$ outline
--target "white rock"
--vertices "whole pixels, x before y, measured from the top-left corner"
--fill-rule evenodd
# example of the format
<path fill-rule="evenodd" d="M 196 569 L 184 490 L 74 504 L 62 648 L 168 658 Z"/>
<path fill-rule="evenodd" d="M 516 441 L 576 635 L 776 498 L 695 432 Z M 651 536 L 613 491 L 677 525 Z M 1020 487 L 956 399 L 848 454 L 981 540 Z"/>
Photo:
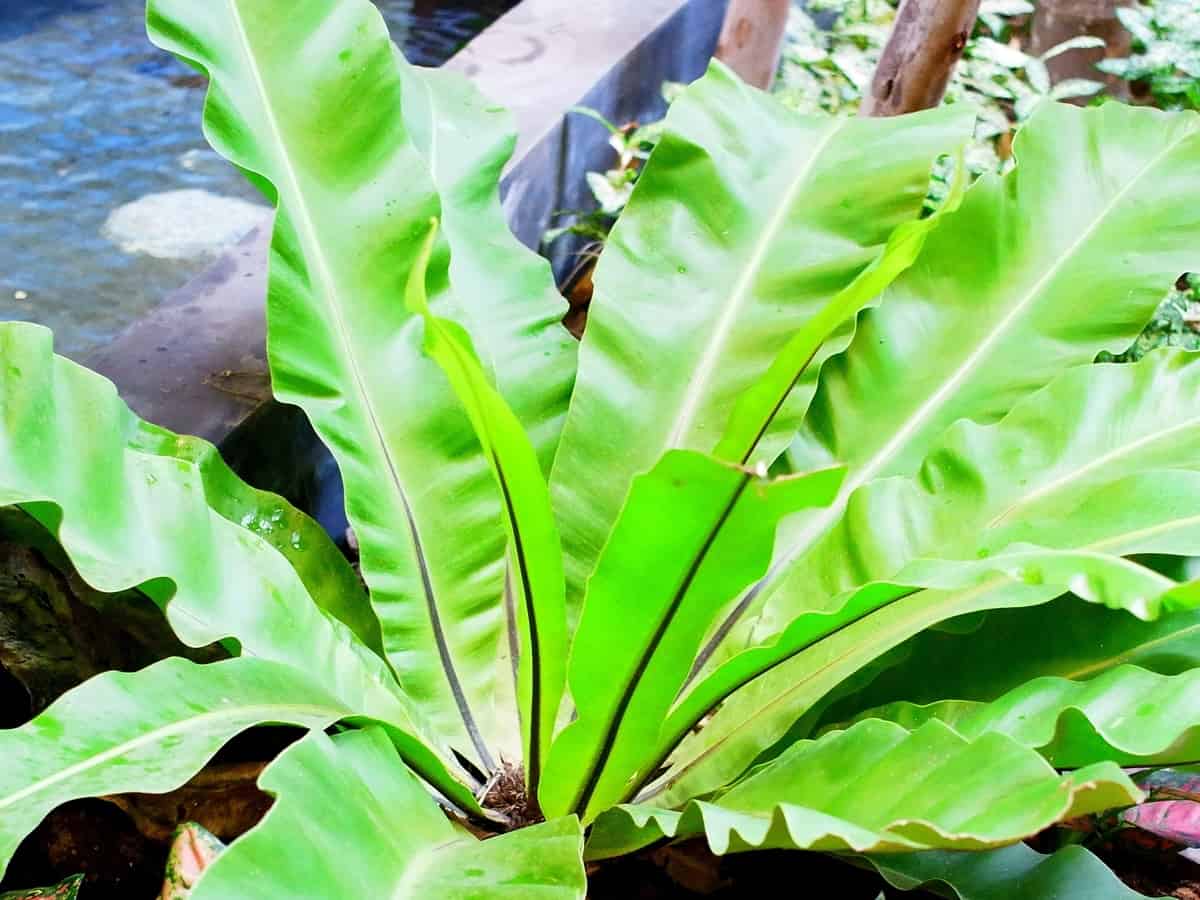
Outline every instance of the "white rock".
<path fill-rule="evenodd" d="M 189 189 L 149 194 L 112 211 L 102 229 L 103 235 L 129 254 L 140 253 L 163 259 L 186 259 L 215 254 L 238 240 L 254 227 L 268 223 L 273 212 L 269 208 L 236 198 L 222 196 L 203 190 Z"/>

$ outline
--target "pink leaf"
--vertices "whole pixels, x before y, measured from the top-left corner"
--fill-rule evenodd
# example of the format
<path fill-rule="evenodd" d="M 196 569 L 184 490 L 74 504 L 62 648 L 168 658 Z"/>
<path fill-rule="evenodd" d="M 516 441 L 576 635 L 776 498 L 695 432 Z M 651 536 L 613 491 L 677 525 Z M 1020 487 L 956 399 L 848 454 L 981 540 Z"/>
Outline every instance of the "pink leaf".
<path fill-rule="evenodd" d="M 1123 820 L 1128 823 L 1157 836 L 1191 848 L 1200 847 L 1200 803 L 1169 800 L 1144 803 L 1126 810 L 1122 814 Z"/>

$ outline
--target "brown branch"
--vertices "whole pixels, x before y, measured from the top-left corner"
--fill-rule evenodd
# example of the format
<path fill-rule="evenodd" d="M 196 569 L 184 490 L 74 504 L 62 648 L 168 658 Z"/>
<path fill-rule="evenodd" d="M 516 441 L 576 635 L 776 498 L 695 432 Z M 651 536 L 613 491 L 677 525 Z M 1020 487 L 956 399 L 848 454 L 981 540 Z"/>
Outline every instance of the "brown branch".
<path fill-rule="evenodd" d="M 728 65 L 747 83 L 764 90 L 771 86 L 777 71 L 792 0 L 730 0 L 715 56 Z"/>
<path fill-rule="evenodd" d="M 868 116 L 893 116 L 934 107 L 940 103 L 954 68 L 962 54 L 977 17 L 981 0 L 903 0 L 890 36 L 874 75 L 869 93 L 861 105 L 860 114 Z"/>

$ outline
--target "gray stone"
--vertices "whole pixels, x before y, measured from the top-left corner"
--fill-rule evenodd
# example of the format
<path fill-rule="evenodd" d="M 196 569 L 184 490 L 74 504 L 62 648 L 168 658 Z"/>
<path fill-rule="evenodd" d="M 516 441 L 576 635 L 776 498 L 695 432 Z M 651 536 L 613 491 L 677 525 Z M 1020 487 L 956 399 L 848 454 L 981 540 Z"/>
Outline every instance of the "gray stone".
<path fill-rule="evenodd" d="M 101 232 L 127 254 L 142 253 L 160 259 L 176 260 L 218 255 L 250 231 L 269 223 L 273 213 L 269 207 L 199 189 L 183 189 L 145 195 L 112 210 Z"/>

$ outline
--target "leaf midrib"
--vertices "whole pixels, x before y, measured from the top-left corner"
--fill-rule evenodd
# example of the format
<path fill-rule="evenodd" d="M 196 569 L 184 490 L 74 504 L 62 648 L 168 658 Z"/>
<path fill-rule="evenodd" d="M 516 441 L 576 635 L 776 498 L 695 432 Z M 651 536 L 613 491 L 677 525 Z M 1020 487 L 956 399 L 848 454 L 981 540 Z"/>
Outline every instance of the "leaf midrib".
<path fill-rule="evenodd" d="M 68 779 L 151 744 L 178 734 L 184 734 L 208 722 L 223 719 L 264 721 L 279 718 L 279 712 L 295 713 L 296 716 L 327 718 L 333 721 L 347 714 L 347 710 L 339 707 L 329 707 L 301 704 L 274 704 L 245 705 L 202 713 L 141 734 L 134 738 L 65 768 L 0 799 L 0 809 L 10 806 Z"/>
<path fill-rule="evenodd" d="M 753 715 L 727 732 L 693 758 L 681 772 L 686 772 L 714 754 L 717 749 L 766 711 L 771 709 L 815 678 L 840 662 L 856 648 L 850 646 L 846 651 L 778 694 L 764 705 L 758 708 Z M 1077 548 L 1064 548 L 1059 551 L 1044 547 L 1049 552 L 1057 552 L 1083 554 L 1098 553 L 1102 548 L 1144 533 L 1166 530 L 1184 523 L 1200 522 L 1200 515 L 1173 520 L 1148 529 L 1141 529 L 1114 536 Z M 788 661 L 793 659 L 841 631 L 840 627 L 831 633 L 780 659 L 727 692 L 715 709 L 741 690 Z M 1009 576 L 999 576 L 988 580 L 958 595 L 953 605 L 966 603 L 998 586 L 1017 583 Z M 663 792 L 680 779 L 677 775 L 641 796 L 639 802 Z M 907 597 L 902 597 L 873 610 L 852 624 L 868 620 L 876 613 L 889 608 Z M 1117 562 L 1137 565 L 1118 557 Z M 936 621 L 944 621 L 946 617 L 941 617 Z M 1170 584 L 1175 584 L 1169 579 L 1165 579 Z"/>
<path fill-rule="evenodd" d="M 605 726 L 601 744 L 589 766 L 588 774 L 574 804 L 575 811 L 582 819 L 585 815 L 614 748 L 621 726 L 653 658 L 682 605 L 711 549 L 741 499 L 753 476 L 751 472 L 743 472 L 731 495 L 708 532 L 703 543 L 694 556 L 655 629 L 646 644 L 611 716 Z"/>
<path fill-rule="evenodd" d="M 1200 636 L 1200 624 L 1194 624 L 1187 627 L 1136 645 L 1110 658 L 1085 665 L 1057 676 L 1074 681 L 1111 670 L 1127 664 L 1137 654 L 1175 641 L 1186 635 L 1193 634 Z"/>
<path fill-rule="evenodd" d="M 636 802 L 643 802 L 667 790 L 679 781 L 680 777 L 720 750 L 724 744 L 738 734 L 751 722 L 789 698 L 795 692 L 807 686 L 809 682 L 840 663 L 858 647 L 850 646 L 846 650 L 776 695 L 765 704 L 756 708 L 753 715 L 730 729 L 696 755 L 666 781 L 639 796 Z M 1004 577 L 987 582 L 959 597 L 958 602 L 965 603 L 996 586 L 1011 579 Z M 778 666 L 816 645 L 819 641 L 809 645 L 799 652 L 777 662 L 770 669 L 764 670 L 725 696 L 727 701 L 737 691 L 749 686 L 756 679 L 764 676 Z M 891 608 L 891 602 L 879 610 Z M 906 598 L 897 598 L 897 602 Z M 869 616 L 858 621 L 865 621 Z"/>
<path fill-rule="evenodd" d="M 440 618 L 427 559 L 413 510 L 403 486 L 355 354 L 348 326 L 342 314 L 338 291 L 306 201 L 272 105 L 236 0 L 227 0 L 234 22 L 237 36 L 276 147 L 280 150 L 277 156 L 290 187 L 294 204 L 300 215 L 294 218 L 310 251 L 326 295 L 332 302 L 327 303 L 343 349 L 343 355 L 380 454 L 385 462 L 391 484 L 403 510 L 405 521 L 411 533 L 413 551 L 420 575 L 428 613 L 440 661 L 452 695 L 472 744 L 482 759 L 487 759 L 489 755 L 456 671 Z M 364 542 L 363 557 L 369 553 L 368 545 Z"/>
<path fill-rule="evenodd" d="M 438 844 L 423 847 L 408 860 L 408 864 L 402 871 L 399 880 L 390 894 L 391 900 L 401 900 L 412 897 L 424 897 L 425 895 L 415 893 L 415 889 L 420 887 L 420 881 L 431 868 L 442 852 L 456 848 L 465 842 L 460 838 L 455 838 Z"/>
<path fill-rule="evenodd" d="M 851 494 L 881 470 L 900 447 L 934 412 L 945 398 L 966 379 L 984 353 L 991 349 L 1037 298 L 1039 294 L 1066 266 L 1141 180 L 1181 144 L 1195 136 L 1190 130 L 1169 144 L 1118 190 L 1092 222 L 1035 283 L 1019 302 L 1001 319 L 984 340 L 966 358 L 945 383 L 907 419 L 905 425 L 878 451 L 847 478 L 834 502 L 816 514 L 794 543 L 771 568 L 761 581 L 751 589 L 757 594 L 810 547 L 844 511 Z"/>
<path fill-rule="evenodd" d="M 1132 441 L 1115 447 L 1077 468 L 1072 469 L 1019 498 L 988 523 L 986 529 L 996 527 L 1012 516 L 1016 511 L 1031 505 L 1036 501 L 1052 494 L 1063 487 L 1081 479 L 1087 474 L 1116 460 L 1134 453 L 1139 450 L 1160 440 L 1200 425 L 1200 417 L 1192 417 L 1172 426 L 1150 433 Z"/>
<path fill-rule="evenodd" d="M 712 330 L 700 361 L 690 378 L 679 409 L 665 442 L 667 448 L 682 447 L 684 438 L 708 392 L 708 386 L 717 367 L 721 352 L 727 344 L 737 319 L 766 260 L 775 238 L 787 222 L 793 205 L 802 188 L 809 182 L 824 150 L 845 127 L 850 119 L 840 118 L 834 120 L 797 176 L 790 182 L 779 203 L 760 235 L 750 259 L 733 287 L 730 297 Z"/>
<path fill-rule="evenodd" d="M 947 396 L 965 380 L 984 356 L 1023 314 L 1042 292 L 1064 269 L 1068 261 L 1072 261 L 1091 238 L 1142 180 L 1185 140 L 1194 136 L 1189 131 L 1185 136 L 1177 139 L 1160 152 L 1117 191 L 1103 209 L 1010 311 L 996 325 L 984 340 L 967 356 L 959 367 L 941 387 L 909 417 L 905 424 L 849 481 L 856 487 L 872 477 L 882 468 L 901 446 L 933 413 Z"/>
<path fill-rule="evenodd" d="M 498 442 L 485 413 L 486 402 L 472 379 L 466 378 L 465 383 L 479 412 L 479 427 L 486 439 L 486 451 L 494 469 L 511 531 L 516 565 L 520 576 L 527 623 L 530 671 L 530 745 L 525 763 L 527 779 L 533 794 L 540 780 L 542 748 L 542 705 L 543 701 L 541 637 L 538 624 L 537 609 L 522 523 L 517 514 L 503 462 L 497 450 Z M 444 338 L 451 353 L 458 359 L 460 368 L 470 371 L 472 361 L 449 333 Z M 520 652 L 518 644 L 518 654 L 513 660 L 518 679 L 518 698 L 520 694 L 519 687 Z M 433 315 L 428 318 L 441 327 Z M 506 590 L 510 587 L 506 571 Z M 494 763 L 489 763 L 489 767 L 495 769 Z"/>

